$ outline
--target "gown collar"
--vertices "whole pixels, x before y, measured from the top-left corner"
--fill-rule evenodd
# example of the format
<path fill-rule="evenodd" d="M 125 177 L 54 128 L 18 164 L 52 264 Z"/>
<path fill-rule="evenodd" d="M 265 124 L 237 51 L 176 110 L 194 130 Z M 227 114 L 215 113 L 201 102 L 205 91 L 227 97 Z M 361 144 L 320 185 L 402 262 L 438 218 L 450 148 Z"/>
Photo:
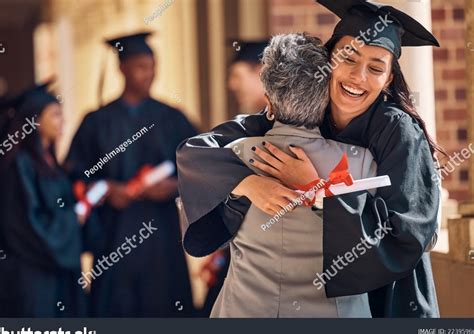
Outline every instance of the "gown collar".
<path fill-rule="evenodd" d="M 382 95 L 380 95 L 370 107 L 363 113 L 353 118 L 345 128 L 338 132 L 331 120 L 331 110 L 329 104 L 326 110 L 325 117 L 321 126 L 321 133 L 326 138 L 354 144 L 362 144 L 367 145 L 368 136 L 367 135 L 367 131 L 371 120 L 374 114 L 379 107 L 383 100 Z"/>

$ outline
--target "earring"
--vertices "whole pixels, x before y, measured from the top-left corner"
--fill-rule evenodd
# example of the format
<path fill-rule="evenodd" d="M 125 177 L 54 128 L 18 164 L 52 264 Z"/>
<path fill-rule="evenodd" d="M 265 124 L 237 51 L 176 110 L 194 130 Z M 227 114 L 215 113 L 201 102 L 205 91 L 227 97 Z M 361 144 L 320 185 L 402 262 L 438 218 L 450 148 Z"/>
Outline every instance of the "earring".
<path fill-rule="evenodd" d="M 275 118 L 275 116 L 272 112 L 268 111 L 267 110 L 266 116 L 269 121 L 273 121 Z"/>

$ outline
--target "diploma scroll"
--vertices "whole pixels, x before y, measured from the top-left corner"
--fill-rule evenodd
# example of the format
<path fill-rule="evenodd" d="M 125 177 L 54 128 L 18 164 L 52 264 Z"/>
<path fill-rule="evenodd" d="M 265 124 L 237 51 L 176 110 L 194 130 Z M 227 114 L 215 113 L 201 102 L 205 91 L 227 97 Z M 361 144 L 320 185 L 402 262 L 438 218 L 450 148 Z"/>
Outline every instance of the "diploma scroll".
<path fill-rule="evenodd" d="M 126 190 L 130 196 L 135 197 L 139 193 L 145 188 L 156 184 L 173 175 L 175 171 L 175 164 L 171 161 L 167 160 L 158 165 L 154 167 L 147 165 L 143 167 L 133 179 L 129 181 L 127 185 Z"/>
<path fill-rule="evenodd" d="M 82 199 L 76 204 L 74 209 L 77 215 L 84 215 L 88 216 L 90 212 L 91 208 L 95 206 L 104 198 L 108 191 L 109 187 L 106 181 L 101 180 L 96 183 L 90 188 Z"/>

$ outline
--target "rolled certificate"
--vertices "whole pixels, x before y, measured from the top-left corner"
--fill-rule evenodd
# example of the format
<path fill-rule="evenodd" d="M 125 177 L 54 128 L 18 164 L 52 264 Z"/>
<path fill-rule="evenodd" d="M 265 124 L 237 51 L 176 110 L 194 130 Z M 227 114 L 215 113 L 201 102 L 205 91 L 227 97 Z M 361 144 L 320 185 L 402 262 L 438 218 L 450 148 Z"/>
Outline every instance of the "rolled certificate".
<path fill-rule="evenodd" d="M 167 160 L 157 166 L 143 176 L 143 185 L 148 186 L 158 183 L 163 180 L 169 177 L 174 173 L 175 169 L 175 165 L 171 161 Z"/>
<path fill-rule="evenodd" d="M 147 165 L 143 166 L 134 178 L 127 183 L 126 190 L 129 195 L 133 197 L 138 196 L 136 195 L 145 188 L 154 185 L 173 175 L 175 168 L 175 164 L 171 161 L 167 160 L 154 167 Z"/>
<path fill-rule="evenodd" d="M 329 187 L 329 191 L 336 196 L 338 195 L 360 191 L 374 189 L 391 185 L 391 181 L 389 175 L 384 175 L 382 176 L 374 177 L 356 180 L 354 180 L 352 185 L 347 185 L 343 183 L 336 184 Z M 324 189 L 319 189 L 316 195 L 315 206 L 319 208 L 323 208 L 323 198 L 326 197 Z"/>
<path fill-rule="evenodd" d="M 387 175 L 383 175 L 383 176 L 354 180 L 353 184 L 349 186 L 342 183 L 330 186 L 329 189 L 334 195 L 339 195 L 347 193 L 373 189 L 392 185 L 391 184 L 390 177 Z"/>
<path fill-rule="evenodd" d="M 100 201 L 108 193 L 109 187 L 106 181 L 101 180 L 94 184 L 87 192 L 84 199 L 75 204 L 75 210 L 76 214 L 83 215 L 88 215 L 91 208 L 97 205 Z"/>

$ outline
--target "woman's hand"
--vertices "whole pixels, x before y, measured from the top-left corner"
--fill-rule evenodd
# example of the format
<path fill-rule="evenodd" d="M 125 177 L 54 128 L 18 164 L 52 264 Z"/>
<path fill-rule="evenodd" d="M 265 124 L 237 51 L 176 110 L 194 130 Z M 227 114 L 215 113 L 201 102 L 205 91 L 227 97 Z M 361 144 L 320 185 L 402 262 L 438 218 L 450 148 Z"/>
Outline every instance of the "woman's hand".
<path fill-rule="evenodd" d="M 276 180 L 270 177 L 255 175 L 250 175 L 240 182 L 240 183 L 232 192 L 233 195 L 241 196 L 245 196 L 259 209 L 270 215 L 274 215 L 283 209 L 284 210 L 288 210 L 290 204 L 295 202 L 299 204 L 301 195 L 298 193 L 286 187 Z M 289 211 L 292 211 L 296 205 L 293 205 Z"/>
<path fill-rule="evenodd" d="M 295 154 L 297 158 L 292 157 L 279 149 L 267 141 L 263 142 L 265 147 L 270 153 L 263 150 L 258 147 L 252 148 L 255 152 L 265 163 L 260 162 L 256 160 L 251 160 L 252 165 L 276 178 L 289 187 L 294 187 L 297 185 L 305 185 L 319 178 L 319 176 L 315 168 L 309 158 L 301 148 L 290 145 L 290 150 Z"/>

